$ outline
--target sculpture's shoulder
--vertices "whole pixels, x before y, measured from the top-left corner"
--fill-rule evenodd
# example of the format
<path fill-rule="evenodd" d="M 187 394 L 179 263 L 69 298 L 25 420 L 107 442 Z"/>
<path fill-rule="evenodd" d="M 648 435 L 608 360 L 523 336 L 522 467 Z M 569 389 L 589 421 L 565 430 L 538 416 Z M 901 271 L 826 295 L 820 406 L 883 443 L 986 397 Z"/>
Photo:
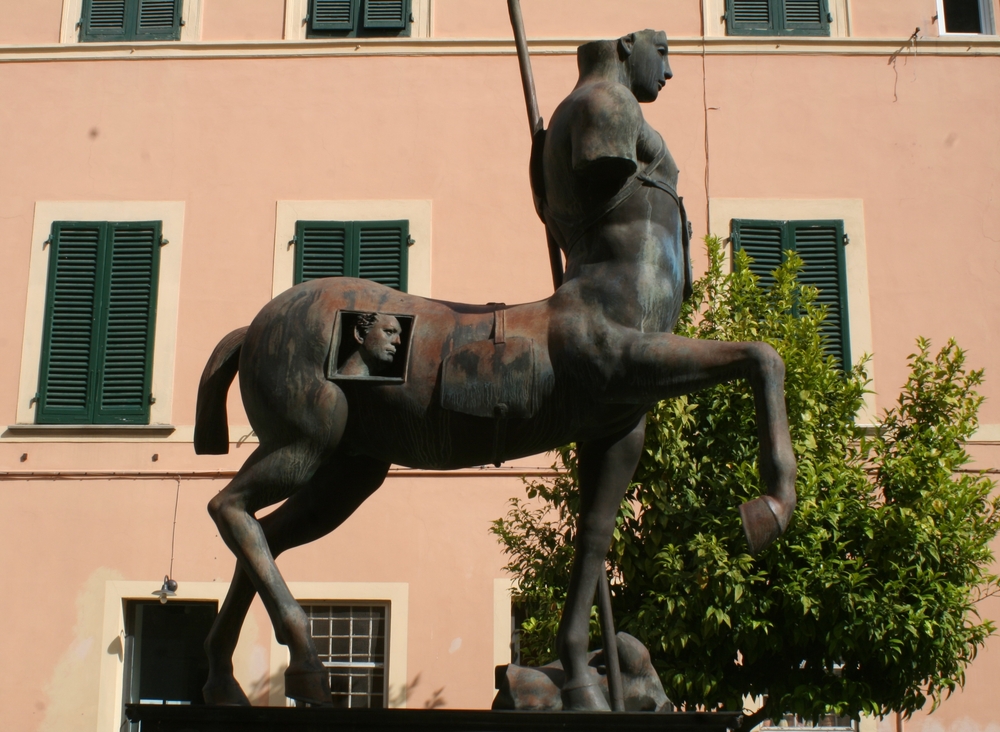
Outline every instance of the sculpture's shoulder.
<path fill-rule="evenodd" d="M 638 101 L 628 88 L 617 82 L 602 80 L 580 85 L 559 105 L 550 122 L 549 135 L 546 153 L 547 169 L 554 162 L 557 168 L 587 175 L 590 169 L 602 175 L 608 172 L 627 175 L 635 169 L 637 158 L 637 144 L 645 124 Z M 612 164 L 616 171 L 601 171 L 607 161 L 620 161 Z"/>
<path fill-rule="evenodd" d="M 637 129 L 642 125 L 643 117 L 639 103 L 629 88 L 618 82 L 603 80 L 579 85 L 559 106 L 553 115 L 550 127 L 566 126 L 580 130 L 589 128 L 614 129 Z"/>

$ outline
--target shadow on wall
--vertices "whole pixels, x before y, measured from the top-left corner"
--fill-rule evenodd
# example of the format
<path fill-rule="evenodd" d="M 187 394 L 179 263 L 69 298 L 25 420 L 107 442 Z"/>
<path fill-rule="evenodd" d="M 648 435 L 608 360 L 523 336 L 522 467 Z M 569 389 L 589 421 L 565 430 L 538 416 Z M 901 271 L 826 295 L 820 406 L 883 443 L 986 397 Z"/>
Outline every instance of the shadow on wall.
<path fill-rule="evenodd" d="M 395 707 L 401 706 L 408 700 L 413 698 L 413 692 L 419 686 L 421 679 L 421 673 L 418 672 L 411 681 L 406 684 L 405 688 L 398 688 L 394 689 L 390 687 L 389 694 L 389 707 Z M 445 707 L 447 702 L 443 695 L 445 687 L 441 687 L 433 692 L 424 702 L 422 706 L 425 709 L 433 709 Z"/>

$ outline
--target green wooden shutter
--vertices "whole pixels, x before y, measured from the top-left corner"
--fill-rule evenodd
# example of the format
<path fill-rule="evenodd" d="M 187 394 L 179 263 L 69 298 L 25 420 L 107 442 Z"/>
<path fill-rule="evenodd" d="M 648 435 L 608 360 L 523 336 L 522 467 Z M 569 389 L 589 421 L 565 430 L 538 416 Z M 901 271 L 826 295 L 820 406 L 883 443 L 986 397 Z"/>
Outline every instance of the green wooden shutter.
<path fill-rule="evenodd" d="M 408 220 L 397 221 L 357 222 L 355 226 L 357 231 L 358 251 L 358 265 L 357 276 L 375 281 L 398 290 L 406 292 L 407 280 L 408 237 Z"/>
<path fill-rule="evenodd" d="M 767 221 L 734 219 L 731 224 L 734 251 L 743 250 L 753 258 L 749 269 L 759 278 L 760 286 L 766 288 L 774 284 L 772 272 L 786 259 L 786 250 L 794 250 L 804 262 L 798 279 L 801 284 L 815 287 L 819 292 L 817 301 L 827 307 L 827 316 L 821 328 L 825 352 L 833 356 L 840 368 L 849 368 L 851 361 L 843 220 L 791 221 Z"/>
<path fill-rule="evenodd" d="M 365 29 L 397 29 L 402 30 L 406 28 L 409 15 L 409 0 L 365 0 L 363 24 Z"/>
<path fill-rule="evenodd" d="M 775 23 L 776 15 L 774 5 L 776 0 L 727 0 L 726 18 L 727 22 L 727 33 L 731 35 L 772 35 L 775 31 Z"/>
<path fill-rule="evenodd" d="M 36 422 L 40 424 L 80 424 L 89 422 L 93 400 L 92 387 L 94 382 L 91 363 L 96 344 L 97 290 L 103 273 L 99 267 L 102 233 L 102 224 L 55 222 L 52 227 L 37 411 Z"/>
<path fill-rule="evenodd" d="M 851 363 L 846 275 L 843 222 L 838 220 L 823 221 L 788 221 L 788 237 L 793 247 L 804 263 L 799 279 L 802 284 L 816 287 L 819 292 L 817 301 L 827 307 L 827 316 L 821 328 L 825 352 L 834 356 L 840 368 L 849 368 Z"/>
<path fill-rule="evenodd" d="M 103 297 L 104 312 L 97 355 L 98 375 L 94 422 L 100 424 L 148 424 L 159 266 L 160 222 L 109 224 L 109 245 L 106 249 Z"/>
<path fill-rule="evenodd" d="M 350 222 L 322 221 L 299 221 L 296 225 L 296 249 L 294 279 L 295 284 L 323 277 L 350 276 L 356 271 L 356 247 L 352 246 L 352 227 Z"/>
<path fill-rule="evenodd" d="M 134 36 L 136 40 L 178 40 L 180 36 L 180 26 L 182 7 L 181 0 L 138 0 L 136 27 Z"/>
<path fill-rule="evenodd" d="M 784 0 L 783 33 L 791 35 L 830 36 L 829 20 L 829 12 L 827 6 L 827 0 Z"/>
<path fill-rule="evenodd" d="M 132 3 L 127 0 L 84 0 L 80 34 L 80 41 L 106 41 L 125 40 L 128 36 L 128 30 L 131 18 Z"/>
<path fill-rule="evenodd" d="M 357 21 L 360 0 L 311 0 L 310 11 L 310 27 L 315 30 L 345 30 L 349 31 L 355 29 Z"/>
<path fill-rule="evenodd" d="M 774 284 L 773 271 L 779 267 L 783 260 L 785 221 L 769 221 L 732 219 L 731 233 L 735 251 L 744 250 L 752 259 L 750 269 L 758 278 L 761 287 L 768 288 Z"/>

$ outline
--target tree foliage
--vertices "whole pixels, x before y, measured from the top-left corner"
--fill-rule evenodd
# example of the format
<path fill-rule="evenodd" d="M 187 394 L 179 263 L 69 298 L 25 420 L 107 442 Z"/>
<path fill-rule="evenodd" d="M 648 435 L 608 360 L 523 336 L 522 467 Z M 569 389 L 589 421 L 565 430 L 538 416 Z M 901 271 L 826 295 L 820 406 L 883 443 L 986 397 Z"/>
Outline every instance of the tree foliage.
<path fill-rule="evenodd" d="M 976 602 L 997 588 L 989 545 L 1000 527 L 1000 499 L 990 497 L 993 484 L 980 473 L 960 471 L 970 460 L 963 443 L 976 430 L 982 372 L 965 370 L 965 353 L 952 341 L 934 355 L 929 342 L 920 338 L 910 361 L 910 376 L 896 403 L 867 438 L 855 422 L 867 385 L 864 359 L 845 373 L 823 351 L 819 328 L 825 315 L 813 289 L 796 283 L 801 260 L 791 255 L 769 290 L 760 289 L 743 253 L 737 254 L 732 274 L 723 272 L 723 250 L 717 239 L 707 238 L 710 264 L 675 332 L 702 339 L 767 341 L 786 360 L 786 395 L 791 433 L 798 462 L 798 506 L 788 533 L 755 559 L 748 555 L 737 506 L 760 494 L 753 396 L 748 382 L 738 381 L 658 404 L 649 415 L 644 453 L 620 512 L 610 555 L 616 625 L 644 642 L 673 702 L 742 709 L 744 694 L 767 699 L 754 721 L 790 713 L 815 720 L 824 715 L 912 713 L 931 699 L 934 705 L 964 681 L 964 670 L 994 628 L 976 614 Z M 558 453 L 558 477 L 527 484 L 528 500 L 513 499 L 510 513 L 493 526 L 508 555 L 527 617 L 522 628 L 522 653 L 526 663 L 544 663 L 555 657 L 554 641 L 573 556 L 573 529 L 577 506 L 575 449 L 570 445 Z"/>

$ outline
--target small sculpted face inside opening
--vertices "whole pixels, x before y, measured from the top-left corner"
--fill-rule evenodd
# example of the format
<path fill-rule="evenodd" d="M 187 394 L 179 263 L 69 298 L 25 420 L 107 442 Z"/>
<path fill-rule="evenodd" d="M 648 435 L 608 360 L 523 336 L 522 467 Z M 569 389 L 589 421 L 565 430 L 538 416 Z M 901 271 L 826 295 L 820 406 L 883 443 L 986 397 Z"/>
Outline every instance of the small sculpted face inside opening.
<path fill-rule="evenodd" d="M 620 49 L 625 58 L 628 70 L 631 90 L 639 102 L 654 102 L 667 80 L 672 79 L 672 72 L 669 65 L 667 36 L 663 31 L 644 30 L 631 34 L 620 39 Z"/>
<path fill-rule="evenodd" d="M 357 348 L 348 358 L 339 370 L 342 375 L 357 376 L 378 375 L 392 365 L 401 342 L 402 329 L 397 318 L 390 315 L 375 313 L 363 313 L 358 316 L 354 329 L 353 338 Z"/>

